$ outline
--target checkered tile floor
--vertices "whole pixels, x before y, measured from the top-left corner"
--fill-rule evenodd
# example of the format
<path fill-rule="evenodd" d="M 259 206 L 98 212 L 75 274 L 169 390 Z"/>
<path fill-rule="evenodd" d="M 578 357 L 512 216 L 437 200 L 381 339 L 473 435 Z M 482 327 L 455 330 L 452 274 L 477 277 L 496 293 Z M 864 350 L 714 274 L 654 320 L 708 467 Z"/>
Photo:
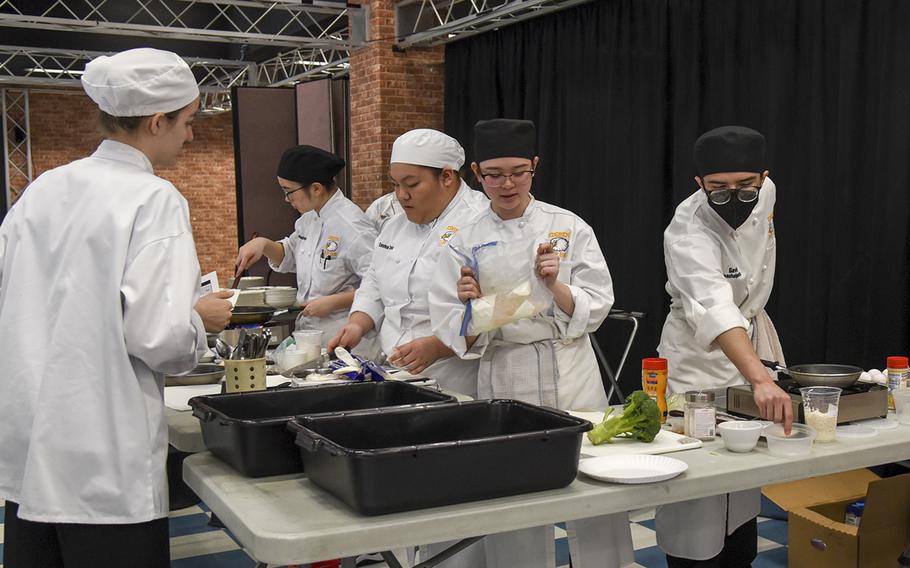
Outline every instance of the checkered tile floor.
<path fill-rule="evenodd" d="M 209 526 L 207 510 L 204 506 L 194 506 L 174 512 L 170 515 L 171 556 L 173 568 L 253 568 L 255 563 L 226 531 Z M 631 567 L 640 568 L 666 568 L 664 555 L 656 545 L 656 536 L 654 531 L 653 510 L 633 512 L 630 516 L 636 561 Z M 778 520 L 760 518 L 758 526 L 759 538 L 759 553 L 752 568 L 779 568 L 787 566 L 787 522 Z M 560 568 L 566 568 L 569 564 L 569 553 L 564 530 L 557 525 L 556 534 L 556 565 Z M 3 531 L 0 523 L 0 559 L 3 552 Z M 4 508 L 0 507 L 0 522 L 3 518 Z M 377 564 L 373 568 L 384 568 L 386 564 Z"/>

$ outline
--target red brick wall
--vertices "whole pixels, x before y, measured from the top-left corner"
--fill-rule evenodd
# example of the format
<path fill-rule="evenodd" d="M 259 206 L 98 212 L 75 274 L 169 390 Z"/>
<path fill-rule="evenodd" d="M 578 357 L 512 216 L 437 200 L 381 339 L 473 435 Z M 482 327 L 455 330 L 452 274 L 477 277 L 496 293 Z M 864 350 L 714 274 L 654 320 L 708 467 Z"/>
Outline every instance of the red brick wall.
<path fill-rule="evenodd" d="M 185 146 L 177 167 L 159 169 L 156 174 L 172 182 L 188 200 L 200 264 L 203 272 L 217 270 L 223 286 L 232 272 L 237 245 L 236 220 L 236 206 L 231 113 L 209 116 L 199 115 L 194 124 L 194 141 Z M 30 123 L 33 169 L 35 177 L 47 170 L 93 153 L 102 138 L 97 125 L 97 108 L 88 97 L 80 94 L 30 93 Z"/>
<path fill-rule="evenodd" d="M 370 45 L 354 52 L 351 57 L 350 78 L 352 189 L 352 199 L 364 208 L 381 194 L 390 190 L 387 173 L 392 144 L 399 135 L 413 128 L 432 128 L 441 130 L 443 125 L 444 67 L 444 47 L 422 48 L 411 48 L 400 54 L 392 50 L 394 30 L 394 9 L 392 0 L 368 0 L 370 8 Z"/>

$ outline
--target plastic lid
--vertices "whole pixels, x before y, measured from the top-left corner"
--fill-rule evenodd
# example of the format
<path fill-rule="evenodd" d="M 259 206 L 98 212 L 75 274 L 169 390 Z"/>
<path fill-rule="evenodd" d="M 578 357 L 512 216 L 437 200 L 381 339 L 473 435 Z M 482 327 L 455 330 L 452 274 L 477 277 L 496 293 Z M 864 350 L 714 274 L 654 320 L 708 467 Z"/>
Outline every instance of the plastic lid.
<path fill-rule="evenodd" d="M 887 367 L 893 369 L 902 369 L 908 367 L 908 357 L 904 356 L 891 356 L 887 358 Z"/>
<path fill-rule="evenodd" d="M 714 402 L 715 398 L 715 394 L 713 392 L 693 391 L 687 391 L 685 394 L 686 402 Z"/>
<path fill-rule="evenodd" d="M 847 425 L 836 427 L 835 433 L 838 438 L 870 438 L 876 436 L 878 431 L 873 428 L 859 425 Z"/>
<path fill-rule="evenodd" d="M 642 361 L 642 370 L 667 370 L 668 366 L 666 358 L 643 358 Z"/>

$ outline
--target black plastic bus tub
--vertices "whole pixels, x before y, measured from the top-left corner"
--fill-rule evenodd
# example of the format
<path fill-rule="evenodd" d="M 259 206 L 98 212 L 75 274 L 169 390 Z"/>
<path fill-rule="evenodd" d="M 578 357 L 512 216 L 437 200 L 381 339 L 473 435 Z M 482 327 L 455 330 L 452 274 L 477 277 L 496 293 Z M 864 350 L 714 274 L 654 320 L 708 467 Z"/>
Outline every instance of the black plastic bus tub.
<path fill-rule="evenodd" d="M 396 381 L 386 381 L 290 388 L 248 393 L 233 393 L 194 397 L 189 402 L 195 416 L 200 420 L 204 444 L 214 455 L 247 477 L 259 477 L 300 472 L 302 468 L 300 453 L 294 442 L 294 436 L 286 427 L 287 422 L 294 416 L 386 407 L 454 402 L 454 397 L 434 390 Z"/>
<path fill-rule="evenodd" d="M 487 400 L 432 406 L 381 410 L 294 418 L 287 427 L 295 432 L 308 478 L 362 514 L 375 515 L 505 496 L 563 487 L 575 480 L 583 434 L 592 428 L 591 423 L 558 411 L 511 400 Z"/>

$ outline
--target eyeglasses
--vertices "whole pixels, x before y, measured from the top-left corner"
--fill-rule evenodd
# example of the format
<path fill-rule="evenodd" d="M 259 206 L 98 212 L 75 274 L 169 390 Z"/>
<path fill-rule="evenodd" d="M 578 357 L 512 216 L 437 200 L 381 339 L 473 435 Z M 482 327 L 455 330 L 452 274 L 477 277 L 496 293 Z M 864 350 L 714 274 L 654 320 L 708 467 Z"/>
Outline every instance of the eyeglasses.
<path fill-rule="evenodd" d="M 284 195 L 284 199 L 286 202 L 290 202 L 290 196 L 294 193 L 301 190 L 306 189 L 304 188 L 306 187 L 302 186 L 300 187 L 290 191 L 285 191 L 282 187 L 282 191 Z"/>
<path fill-rule="evenodd" d="M 705 190 L 710 201 L 716 205 L 723 205 L 730 202 L 734 194 L 739 201 L 745 203 L 750 203 L 754 201 L 758 198 L 760 187 L 747 185 L 731 189 L 727 188 L 710 190 Z"/>
<path fill-rule="evenodd" d="M 481 173 L 480 175 L 486 186 L 493 187 L 498 187 L 503 186 L 507 179 L 511 179 L 514 184 L 522 184 L 528 182 L 534 176 L 535 170 L 527 170 L 508 174 L 495 173 L 487 174 Z"/>

